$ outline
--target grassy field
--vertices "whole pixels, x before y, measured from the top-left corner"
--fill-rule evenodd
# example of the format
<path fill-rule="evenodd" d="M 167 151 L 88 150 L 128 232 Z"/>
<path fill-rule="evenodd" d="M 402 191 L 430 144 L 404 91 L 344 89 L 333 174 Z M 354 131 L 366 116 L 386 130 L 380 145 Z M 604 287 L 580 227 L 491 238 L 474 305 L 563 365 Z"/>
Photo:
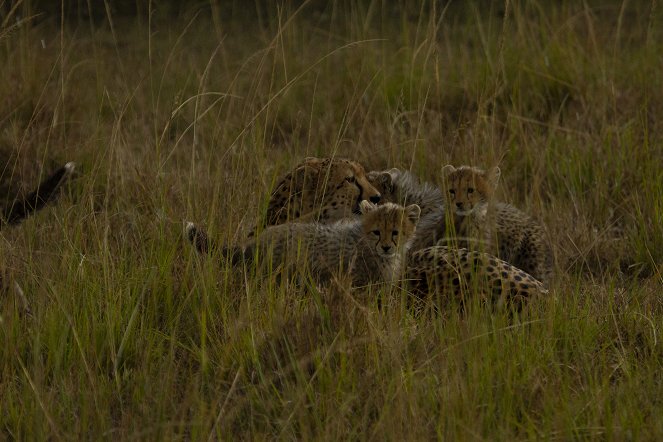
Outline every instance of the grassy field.
<path fill-rule="evenodd" d="M 92 19 L 30 18 L 25 5 L 3 15 L 0 36 L 0 195 L 3 204 L 32 187 L 56 165 L 75 160 L 79 168 L 56 204 L 0 236 L 0 265 L 4 275 L 0 298 L 0 440 L 139 439 L 423 439 L 472 440 L 557 439 L 662 440 L 663 429 L 663 5 L 654 1 L 548 2 L 534 0 L 406 4 L 376 1 L 315 3 L 247 11 L 211 2 L 175 18 L 157 9 L 129 19 L 107 11 Z M 403 167 L 434 183 L 443 164 L 501 165 L 500 197 L 537 216 L 547 227 L 556 257 L 556 276 L 549 298 L 536 302 L 517 320 L 483 309 L 417 317 L 406 309 L 403 291 L 382 293 L 382 309 L 374 302 L 378 294 L 333 288 L 328 292 L 250 277 L 196 255 L 182 237 L 183 220 L 199 221 L 219 240 L 237 241 L 261 213 L 273 182 L 305 156 L 336 156 L 356 158 L 370 170 Z"/>

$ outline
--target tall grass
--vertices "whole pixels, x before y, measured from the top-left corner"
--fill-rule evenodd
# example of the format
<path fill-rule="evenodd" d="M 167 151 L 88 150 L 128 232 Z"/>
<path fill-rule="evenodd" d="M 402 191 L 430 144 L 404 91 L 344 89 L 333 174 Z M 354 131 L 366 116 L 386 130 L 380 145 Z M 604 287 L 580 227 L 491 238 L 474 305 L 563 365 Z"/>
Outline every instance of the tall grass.
<path fill-rule="evenodd" d="M 661 343 L 663 266 L 663 17 L 655 2 L 468 2 L 404 4 L 372 1 L 254 7 L 244 14 L 213 1 L 174 20 L 153 4 L 138 18 L 93 14 L 92 21 L 33 18 L 26 4 L 8 14 L 0 38 L 0 196 L 6 199 L 31 187 L 53 165 L 76 160 L 79 172 L 56 205 L 12 229 L 2 229 L 0 262 L 4 275 L 0 303 L 0 439 L 171 439 L 246 438 L 325 439 L 660 439 L 663 435 Z M 517 321 L 485 309 L 418 316 L 407 310 L 403 291 L 350 292 L 340 283 L 325 291 L 259 277 L 198 257 L 182 238 L 183 219 L 202 221 L 213 235 L 225 241 L 238 241 L 260 214 L 273 182 L 304 156 L 354 157 L 371 169 L 405 167 L 434 183 L 443 164 L 501 165 L 501 197 L 538 217 L 546 226 L 555 251 L 557 276 L 549 298 L 533 304 Z"/>

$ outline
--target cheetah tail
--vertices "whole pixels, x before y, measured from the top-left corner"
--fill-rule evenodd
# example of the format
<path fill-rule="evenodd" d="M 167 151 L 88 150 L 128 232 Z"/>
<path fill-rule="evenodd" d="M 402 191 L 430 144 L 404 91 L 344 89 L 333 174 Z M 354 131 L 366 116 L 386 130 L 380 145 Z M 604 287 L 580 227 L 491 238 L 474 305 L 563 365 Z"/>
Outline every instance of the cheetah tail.
<path fill-rule="evenodd" d="M 216 246 L 209 238 L 206 232 L 198 227 L 192 222 L 187 222 L 185 229 L 185 236 L 194 247 L 200 254 L 207 255 L 211 255 L 216 248 Z"/>
<path fill-rule="evenodd" d="M 39 184 L 37 188 L 21 200 L 15 201 L 3 212 L 2 217 L 8 225 L 14 225 L 18 224 L 33 213 L 40 210 L 49 202 L 54 199 L 56 192 L 74 171 L 75 163 L 69 162 L 59 168 L 52 174 Z"/>
<path fill-rule="evenodd" d="M 198 227 L 193 222 L 186 222 L 185 235 L 189 242 L 190 242 L 199 254 L 212 256 L 219 250 L 222 256 L 230 259 L 232 265 L 237 265 L 244 261 L 250 260 L 252 255 L 249 253 L 244 253 L 241 248 L 235 247 L 228 247 L 224 246 L 220 247 L 213 241 L 212 241 L 204 230 Z"/>

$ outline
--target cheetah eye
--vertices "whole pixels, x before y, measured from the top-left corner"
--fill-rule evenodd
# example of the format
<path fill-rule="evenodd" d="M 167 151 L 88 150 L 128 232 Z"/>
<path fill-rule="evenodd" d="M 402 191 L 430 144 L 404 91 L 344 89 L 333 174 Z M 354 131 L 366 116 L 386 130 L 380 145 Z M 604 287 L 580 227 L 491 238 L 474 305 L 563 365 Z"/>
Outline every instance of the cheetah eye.
<path fill-rule="evenodd" d="M 350 183 L 354 184 L 356 181 L 356 180 L 355 176 L 348 176 L 350 177 L 346 177 L 345 180 Z"/>
<path fill-rule="evenodd" d="M 453 197 L 455 195 L 455 191 L 454 189 L 450 189 L 449 191 L 449 195 L 450 193 Z"/>
<path fill-rule="evenodd" d="M 470 194 L 472 194 L 474 192 L 474 188 L 471 188 L 471 187 L 467 189 L 467 193 Z"/>
<path fill-rule="evenodd" d="M 380 236 L 380 231 L 378 230 L 374 230 L 371 232 L 373 235 Z"/>
<path fill-rule="evenodd" d="M 395 230 L 393 231 L 392 232 L 392 236 L 397 236 L 399 235 L 399 231 Z"/>

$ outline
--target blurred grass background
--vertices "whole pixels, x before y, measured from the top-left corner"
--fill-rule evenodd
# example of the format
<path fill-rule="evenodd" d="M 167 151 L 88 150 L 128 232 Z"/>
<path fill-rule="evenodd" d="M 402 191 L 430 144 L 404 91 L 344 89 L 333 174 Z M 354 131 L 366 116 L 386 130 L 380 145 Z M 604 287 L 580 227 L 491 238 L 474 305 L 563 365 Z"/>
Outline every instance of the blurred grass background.
<path fill-rule="evenodd" d="M 0 205 L 27 191 L 55 166 L 74 160 L 79 170 L 57 204 L 15 228 L 1 230 L 0 255 L 4 285 L 0 297 L 0 439 L 120 438 L 125 439 L 280 438 L 473 439 L 661 439 L 663 380 L 660 332 L 663 321 L 663 14 L 656 1 L 493 1 L 445 2 L 332 1 L 290 2 L 25 1 L 0 4 Z M 452 312 L 436 317 L 415 317 L 404 308 L 403 292 L 383 293 L 383 308 L 378 311 L 374 294 L 350 293 L 338 287 L 323 294 L 312 288 L 253 278 L 197 257 L 182 238 L 183 219 L 204 223 L 212 235 L 236 242 L 259 215 L 275 180 L 307 155 L 357 158 L 369 170 L 401 166 L 434 183 L 443 164 L 501 165 L 501 196 L 545 223 L 556 255 L 556 278 L 550 298 L 536 304 L 515 324 L 502 315 L 480 310 L 462 316 Z M 29 303 L 31 314 L 25 313 L 16 285 Z"/>

